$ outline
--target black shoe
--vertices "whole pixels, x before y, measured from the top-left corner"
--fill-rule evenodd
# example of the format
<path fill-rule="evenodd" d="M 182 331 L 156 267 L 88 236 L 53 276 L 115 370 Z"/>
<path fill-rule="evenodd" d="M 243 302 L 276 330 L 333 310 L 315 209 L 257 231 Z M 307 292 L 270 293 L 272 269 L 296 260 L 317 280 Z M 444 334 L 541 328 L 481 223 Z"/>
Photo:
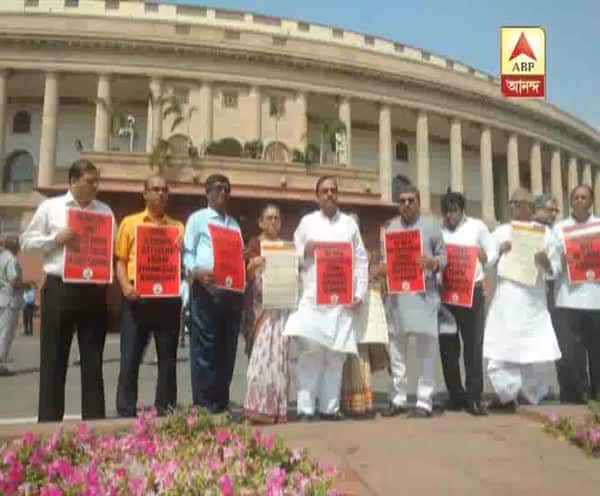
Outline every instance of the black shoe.
<path fill-rule="evenodd" d="M 297 421 L 300 422 L 312 422 L 314 419 L 314 415 L 302 414 L 298 414 L 297 417 Z"/>
<path fill-rule="evenodd" d="M 386 409 L 381 412 L 382 417 L 392 417 L 407 413 L 407 408 L 404 406 L 395 405 L 391 402 Z"/>
<path fill-rule="evenodd" d="M 487 409 L 492 411 L 496 413 L 503 413 L 512 414 L 517 412 L 518 405 L 516 401 L 512 401 L 505 403 L 503 403 L 496 399 L 491 402 L 491 403 L 487 405 Z"/>
<path fill-rule="evenodd" d="M 487 416 L 488 414 L 487 410 L 480 400 L 472 401 L 467 402 L 467 405 L 465 409 L 468 413 L 474 416 Z"/>
<path fill-rule="evenodd" d="M 432 417 L 432 413 L 431 411 L 421 407 L 415 407 L 408 415 L 409 418 L 428 418 Z"/>
<path fill-rule="evenodd" d="M 462 411 L 468 407 L 467 402 L 461 399 L 450 397 L 446 403 L 445 408 L 445 409 L 449 411 L 456 411 L 454 412 Z"/>
<path fill-rule="evenodd" d="M 346 416 L 340 412 L 337 412 L 333 414 L 320 413 L 319 416 L 320 419 L 326 421 L 339 421 L 346 420 Z"/>

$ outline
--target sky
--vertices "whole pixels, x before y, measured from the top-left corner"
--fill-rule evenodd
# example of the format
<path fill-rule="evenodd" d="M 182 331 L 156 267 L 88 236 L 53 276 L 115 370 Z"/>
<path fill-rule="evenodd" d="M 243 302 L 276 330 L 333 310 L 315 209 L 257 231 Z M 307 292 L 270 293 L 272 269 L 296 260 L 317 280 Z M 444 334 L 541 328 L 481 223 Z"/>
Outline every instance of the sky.
<path fill-rule="evenodd" d="M 412 0 L 268 0 L 161 0 L 166 3 L 184 4 L 228 8 L 322 23 L 383 37 L 445 56 L 499 77 L 499 30 L 501 26 L 514 25 L 524 26 L 535 25 L 543 26 L 546 32 L 547 84 L 547 101 L 574 115 L 600 130 L 600 0 L 504 0 L 500 1 L 482 0 Z"/>

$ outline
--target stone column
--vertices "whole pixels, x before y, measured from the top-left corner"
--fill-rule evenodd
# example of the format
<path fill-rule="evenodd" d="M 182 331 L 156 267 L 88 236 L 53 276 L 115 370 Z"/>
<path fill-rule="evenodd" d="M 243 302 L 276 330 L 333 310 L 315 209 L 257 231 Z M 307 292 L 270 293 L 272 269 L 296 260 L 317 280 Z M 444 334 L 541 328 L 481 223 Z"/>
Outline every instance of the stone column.
<path fill-rule="evenodd" d="M 452 118 L 450 125 L 450 148 L 451 182 L 451 190 L 464 193 L 463 166 L 462 143 L 462 130 L 461 121 L 457 118 Z"/>
<path fill-rule="evenodd" d="M 592 172 L 591 165 L 589 162 L 585 162 L 583 166 L 582 179 L 582 183 L 587 185 L 591 187 L 593 186 L 592 179 Z"/>
<path fill-rule="evenodd" d="M 56 163 L 57 133 L 57 122 L 59 107 L 59 75 L 55 72 L 46 72 L 44 96 L 39 157 L 38 174 L 38 187 L 46 187 L 51 185 L 53 180 L 53 174 Z"/>
<path fill-rule="evenodd" d="M 533 194 L 539 194 L 543 193 L 543 181 L 542 170 L 541 149 L 541 145 L 539 141 L 533 141 L 530 151 L 531 184 L 531 190 Z"/>
<path fill-rule="evenodd" d="M 257 86 L 251 86 L 249 93 L 251 109 L 250 122 L 250 126 L 249 141 L 258 140 L 262 140 L 262 97 L 260 88 Z"/>
<path fill-rule="evenodd" d="M 387 202 L 392 202 L 392 140 L 391 117 L 391 109 L 389 104 L 381 104 L 379 111 L 379 181 L 382 201 Z"/>
<path fill-rule="evenodd" d="M 577 164 L 577 158 L 574 156 L 570 156 L 568 164 L 568 196 L 579 183 Z"/>
<path fill-rule="evenodd" d="M 492 226 L 496 223 L 494 201 L 494 181 L 493 174 L 492 145 L 491 130 L 489 126 L 483 125 L 481 131 L 480 141 L 481 193 L 481 213 L 483 221 L 487 224 Z"/>
<path fill-rule="evenodd" d="M 595 167 L 594 176 L 594 212 L 596 216 L 600 215 L 600 167 Z"/>
<path fill-rule="evenodd" d="M 552 151 L 551 162 L 551 190 L 552 194 L 556 197 L 560 211 L 560 215 L 562 216 L 564 211 L 563 192 L 562 178 L 561 159 L 560 149 L 555 149 Z"/>
<path fill-rule="evenodd" d="M 425 213 L 430 213 L 431 209 L 430 183 L 429 170 L 428 116 L 425 111 L 419 110 L 417 116 L 416 128 L 417 162 L 417 185 L 420 192 L 421 202 L 421 210 Z"/>
<path fill-rule="evenodd" d="M 200 107 L 198 111 L 202 120 L 199 139 L 200 147 L 203 147 L 209 144 L 213 139 L 213 89 L 211 81 L 203 81 L 200 88 Z"/>
<path fill-rule="evenodd" d="M 94 151 L 103 152 L 109 150 L 109 141 L 111 129 L 111 116 L 107 107 L 111 102 L 111 78 L 109 74 L 101 74 L 98 79 L 97 92 L 97 96 L 98 100 L 96 104 L 95 130 L 94 139 Z"/>
<path fill-rule="evenodd" d="M 508 137 L 507 150 L 507 161 L 508 183 L 509 197 L 516 189 L 520 188 L 519 156 L 518 149 L 518 136 L 514 133 L 510 133 Z"/>
<path fill-rule="evenodd" d="M 7 113 L 8 91 L 8 72 L 5 68 L 0 71 L 0 192 L 2 189 L 2 183 L 1 179 L 4 177 L 5 147 L 6 121 Z"/>
<path fill-rule="evenodd" d="M 151 143 L 153 148 L 162 138 L 163 109 L 163 105 L 160 101 L 162 97 L 162 80 L 158 78 L 152 78 L 150 82 L 150 92 L 152 99 L 152 123 L 151 134 L 152 138 Z"/>
<path fill-rule="evenodd" d="M 302 153 L 306 152 L 308 137 L 307 103 L 307 96 L 305 92 L 299 91 L 296 96 L 298 117 L 297 118 L 298 127 L 297 132 L 297 147 Z"/>
<path fill-rule="evenodd" d="M 341 97 L 339 104 L 339 120 L 344 123 L 346 129 L 345 132 L 345 152 L 341 159 L 344 164 L 351 167 L 352 161 L 352 135 L 351 112 L 351 103 L 349 98 Z"/>

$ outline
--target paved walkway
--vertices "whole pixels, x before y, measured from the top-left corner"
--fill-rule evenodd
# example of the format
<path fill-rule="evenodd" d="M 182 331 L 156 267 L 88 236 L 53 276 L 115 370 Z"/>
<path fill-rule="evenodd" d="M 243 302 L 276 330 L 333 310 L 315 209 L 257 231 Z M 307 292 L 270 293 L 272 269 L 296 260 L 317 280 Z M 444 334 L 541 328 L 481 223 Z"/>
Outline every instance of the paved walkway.
<path fill-rule="evenodd" d="M 536 408 L 524 408 L 518 415 L 493 415 L 477 419 L 463 413 L 449 413 L 426 420 L 399 417 L 391 419 L 378 418 L 366 421 L 291 423 L 263 428 L 280 435 L 293 447 L 306 448 L 323 463 L 331 463 L 341 467 L 346 474 L 340 488 L 346 496 L 442 495 L 455 496 L 519 495 L 562 496 L 573 493 L 580 496 L 600 494 L 600 460 L 587 457 L 582 451 L 543 432 L 541 418 L 552 413 L 583 415 L 584 407 L 545 406 Z M 50 432 L 58 428 L 58 424 L 0 425 L 0 440 L 30 430 L 37 433 Z M 132 420 L 108 420 L 91 424 L 101 430 L 127 425 Z"/>

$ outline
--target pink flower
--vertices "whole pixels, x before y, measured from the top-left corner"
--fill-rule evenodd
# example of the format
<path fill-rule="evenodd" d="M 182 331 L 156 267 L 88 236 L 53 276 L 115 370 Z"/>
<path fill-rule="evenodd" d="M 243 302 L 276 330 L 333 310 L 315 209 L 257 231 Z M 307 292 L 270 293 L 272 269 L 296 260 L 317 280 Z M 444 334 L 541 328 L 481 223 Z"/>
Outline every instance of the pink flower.
<path fill-rule="evenodd" d="M 36 439 L 35 435 L 31 432 L 28 432 L 23 435 L 22 440 L 24 446 L 31 446 L 35 444 Z"/>
<path fill-rule="evenodd" d="M 285 485 L 286 479 L 286 472 L 284 468 L 275 467 L 270 470 L 267 475 L 267 496 L 283 496 L 284 492 Z"/>
<path fill-rule="evenodd" d="M 271 434 L 263 438 L 262 442 L 262 446 L 269 452 L 270 452 L 274 449 L 275 445 L 275 436 Z"/>
<path fill-rule="evenodd" d="M 585 429 L 578 429 L 576 433 L 576 438 L 581 441 L 585 440 L 587 436 L 586 437 L 586 433 Z"/>
<path fill-rule="evenodd" d="M 233 496 L 233 485 L 230 477 L 228 474 L 224 474 L 224 475 L 220 477 L 219 482 L 221 490 L 221 496 Z"/>
<path fill-rule="evenodd" d="M 216 440 L 218 444 L 222 444 L 226 443 L 229 439 L 230 435 L 228 430 L 223 429 L 216 432 Z"/>
<path fill-rule="evenodd" d="M 556 424 L 557 423 L 559 419 L 558 415 L 554 414 L 552 414 L 548 416 L 549 420 L 552 424 Z"/>
<path fill-rule="evenodd" d="M 597 446 L 600 442 L 600 427 L 593 427 L 589 432 L 589 438 L 592 444 Z"/>
<path fill-rule="evenodd" d="M 22 464 L 18 462 L 11 465 L 8 471 L 8 482 L 16 485 L 20 484 L 23 480 L 24 474 L 24 469 Z"/>
<path fill-rule="evenodd" d="M 46 486 L 41 489 L 40 496 L 63 496 L 63 491 L 58 487 L 53 485 L 50 485 Z"/>
<path fill-rule="evenodd" d="M 335 466 L 331 465 L 325 465 L 323 468 L 324 475 L 328 477 L 332 477 L 336 475 L 337 475 L 338 472 Z"/>

